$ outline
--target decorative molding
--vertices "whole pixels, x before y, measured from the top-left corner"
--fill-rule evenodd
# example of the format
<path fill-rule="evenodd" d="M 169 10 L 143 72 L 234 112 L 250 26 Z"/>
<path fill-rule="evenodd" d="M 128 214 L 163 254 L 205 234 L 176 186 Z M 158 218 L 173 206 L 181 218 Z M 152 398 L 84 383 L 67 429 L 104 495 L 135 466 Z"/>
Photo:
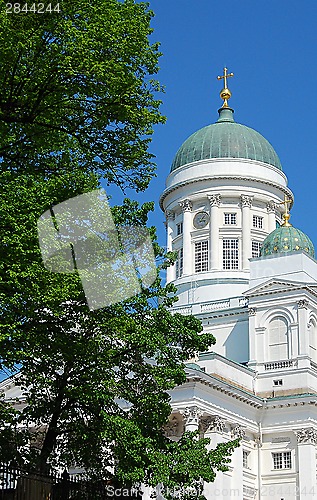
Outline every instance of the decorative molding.
<path fill-rule="evenodd" d="M 180 206 L 183 212 L 191 211 L 192 209 L 192 204 L 191 200 L 187 199 L 186 199 L 179 202 L 179 206 Z"/>
<path fill-rule="evenodd" d="M 243 439 L 245 436 L 245 431 L 241 426 L 240 424 L 234 424 L 231 430 L 231 434 L 234 439 Z"/>
<path fill-rule="evenodd" d="M 166 221 L 171 220 L 175 220 L 175 213 L 173 211 L 167 210 L 165 212 Z"/>
<path fill-rule="evenodd" d="M 248 310 L 249 316 L 255 316 L 257 311 L 258 310 L 254 307 L 250 307 Z"/>
<path fill-rule="evenodd" d="M 218 416 L 214 416 L 213 420 L 210 427 L 212 430 L 216 432 L 223 433 L 226 427 L 226 423 L 224 419 Z"/>
<path fill-rule="evenodd" d="M 297 440 L 298 444 L 307 444 L 305 443 L 317 445 L 317 430 L 311 427 L 310 428 L 306 428 L 295 431 L 294 430 Z"/>
<path fill-rule="evenodd" d="M 181 415 L 182 415 L 185 422 L 185 425 L 190 424 L 199 424 L 199 419 L 202 415 L 203 413 L 198 407 L 194 406 L 190 407 L 188 407 L 184 409 L 180 409 L 179 411 Z"/>
<path fill-rule="evenodd" d="M 241 195 L 240 200 L 241 198 L 241 204 L 242 208 L 246 208 L 244 207 L 250 208 L 252 207 L 252 203 L 253 197 L 251 196 L 245 195 Z"/>
<path fill-rule="evenodd" d="M 171 193 L 175 191 L 181 187 L 191 184 L 193 184 L 204 181 L 227 180 L 250 181 L 251 177 L 248 177 L 235 175 L 229 176 L 209 176 L 198 178 L 196 179 L 192 178 L 188 180 L 180 182 L 165 190 L 161 196 L 159 202 L 161 209 L 164 211 L 163 203 L 165 198 Z M 257 183 L 272 186 L 293 199 L 293 195 L 291 191 L 287 188 L 285 188 L 279 184 L 275 182 L 268 181 L 263 179 L 255 179 Z"/>
<path fill-rule="evenodd" d="M 212 194 L 207 196 L 211 207 L 215 206 L 219 207 L 221 202 L 221 195 L 219 194 Z"/>
<path fill-rule="evenodd" d="M 298 309 L 307 309 L 309 303 L 307 299 L 302 299 L 298 301 Z"/>
<path fill-rule="evenodd" d="M 255 408 L 259 409 L 263 407 L 263 399 L 257 396 L 250 392 L 244 390 L 242 391 L 236 386 L 228 384 L 224 385 L 221 381 L 209 375 L 207 379 L 202 376 L 198 375 L 191 375 L 191 374 L 187 376 L 186 381 L 188 383 L 200 383 L 224 394 L 228 396 L 243 402 Z"/>
<path fill-rule="evenodd" d="M 269 213 L 274 213 L 275 215 L 276 207 L 276 202 L 275 204 L 274 200 L 270 200 L 267 204 L 266 206 L 268 214 Z"/>

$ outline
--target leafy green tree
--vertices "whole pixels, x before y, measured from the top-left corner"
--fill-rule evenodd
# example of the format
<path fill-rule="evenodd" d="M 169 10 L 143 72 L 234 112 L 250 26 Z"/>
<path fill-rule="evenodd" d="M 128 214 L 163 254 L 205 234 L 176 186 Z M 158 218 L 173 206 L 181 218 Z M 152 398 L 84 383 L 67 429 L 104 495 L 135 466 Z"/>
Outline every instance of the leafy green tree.
<path fill-rule="evenodd" d="M 3 365 L 13 368 L 18 364 L 22 365 L 18 382 L 25 391 L 27 404 L 15 420 L 30 429 L 34 446 L 38 446 L 38 453 L 34 453 L 34 448 L 16 456 L 25 463 L 35 463 L 44 471 L 50 463 L 68 466 L 74 463 L 85 468 L 90 475 L 109 475 L 109 466 L 114 467 L 116 478 L 127 484 L 143 482 L 154 485 L 158 482 L 175 488 L 178 483 L 187 486 L 202 478 L 211 481 L 217 468 L 221 469 L 234 444 L 229 443 L 215 453 L 207 452 L 204 445 L 207 441 L 197 441 L 193 435 L 184 436 L 179 443 L 172 443 L 164 436 L 163 427 L 171 411 L 168 390 L 185 381 L 184 362 L 200 350 L 204 350 L 214 342 L 213 335 L 201 333 L 201 323 L 193 316 L 172 315 L 168 310 L 175 300 L 172 294 L 174 286 L 161 287 L 159 275 L 160 267 L 167 265 L 162 249 L 155 243 L 155 250 L 159 264 L 157 278 L 152 286 L 131 299 L 96 311 L 89 312 L 78 275 L 51 273 L 44 268 L 37 237 L 36 221 L 57 196 L 66 199 L 71 194 L 93 189 L 96 179 L 75 171 L 72 175 L 56 176 L 44 181 L 41 177 L 4 172 L 0 177 L 2 200 L 0 215 L 1 253 L 7 257 L 0 263 L 2 313 L 0 331 L 0 346 Z M 126 199 L 124 205 L 113 208 L 113 216 L 117 225 L 145 226 L 151 204 L 139 205 Z M 155 229 L 151 228 L 152 235 L 155 239 Z M 174 465 L 178 455 L 179 466 Z"/>
<path fill-rule="evenodd" d="M 159 271 L 173 261 L 172 254 L 165 255 L 155 241 L 155 229 L 151 229 L 158 266 L 157 280 L 133 298 L 99 310 L 89 311 L 78 273 L 60 274 L 49 272 L 42 262 L 37 233 L 37 220 L 46 211 L 65 200 L 97 188 L 101 177 L 122 188 L 145 189 L 155 171 L 148 148 L 153 125 L 163 121 L 155 94 L 160 85 L 151 79 L 157 71 L 158 45 L 149 43 L 151 13 L 146 4 L 129 0 L 61 1 L 61 13 L 6 15 L 4 6 L 0 7 L 0 83 L 0 194 L 0 368 L 20 371 L 17 382 L 25 392 L 26 406 L 18 413 L 1 401 L 0 455 L 22 464 L 36 464 L 42 471 L 55 464 L 68 466 L 74 463 L 85 468 L 89 475 L 114 476 L 123 483 L 162 484 L 169 487 L 199 485 L 201 479 L 212 480 L 216 470 L 222 470 L 236 442 L 225 444 L 215 452 L 207 452 L 204 442 L 189 433 L 176 444 L 166 438 L 162 429 L 171 411 L 168 390 L 185 381 L 184 362 L 198 351 L 206 349 L 215 342 L 211 334 L 204 334 L 198 319 L 169 313 L 169 307 L 174 303 L 173 286 L 161 286 Z M 141 206 L 126 199 L 122 206 L 112 208 L 116 225 L 146 226 L 150 203 Z M 22 446 L 26 437 L 33 447 Z M 28 429 L 20 433 L 21 423 Z"/>
<path fill-rule="evenodd" d="M 40 172 L 44 174 L 71 169 L 75 160 L 84 169 L 99 172 L 108 182 L 141 190 L 145 189 L 154 173 L 154 165 L 148 148 L 154 124 L 164 121 L 159 111 L 160 101 L 154 97 L 161 86 L 153 77 L 158 71 L 158 44 L 148 42 L 151 32 L 150 21 L 153 15 L 146 3 L 138 3 L 133 0 L 59 0 L 61 12 L 44 13 L 40 15 L 35 13 L 6 14 L 6 3 L 0 5 L 0 83 L 1 87 L 0 106 L 0 157 L 11 170 L 22 172 Z"/>

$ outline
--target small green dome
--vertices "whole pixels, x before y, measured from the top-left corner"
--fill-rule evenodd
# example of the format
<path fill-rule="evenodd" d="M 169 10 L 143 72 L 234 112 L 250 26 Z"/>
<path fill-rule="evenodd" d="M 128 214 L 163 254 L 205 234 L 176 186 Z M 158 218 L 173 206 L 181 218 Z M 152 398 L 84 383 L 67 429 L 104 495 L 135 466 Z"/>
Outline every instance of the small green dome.
<path fill-rule="evenodd" d="M 233 117 L 233 110 L 230 108 L 221 108 L 219 111 L 219 118 L 217 122 L 207 126 L 192 134 L 182 145 L 177 152 L 171 167 L 171 172 L 183 165 L 196 161 L 215 158 L 242 158 L 261 161 L 282 170 L 280 161 L 273 147 L 263 136 L 253 129 L 238 123 L 235 123 Z"/>
<path fill-rule="evenodd" d="M 298 229 L 290 225 L 288 226 L 280 226 L 267 236 L 263 243 L 260 253 L 260 256 L 264 257 L 278 253 L 287 253 L 297 251 L 305 251 L 314 258 L 315 257 L 315 253 L 313 244 L 308 236 Z"/>

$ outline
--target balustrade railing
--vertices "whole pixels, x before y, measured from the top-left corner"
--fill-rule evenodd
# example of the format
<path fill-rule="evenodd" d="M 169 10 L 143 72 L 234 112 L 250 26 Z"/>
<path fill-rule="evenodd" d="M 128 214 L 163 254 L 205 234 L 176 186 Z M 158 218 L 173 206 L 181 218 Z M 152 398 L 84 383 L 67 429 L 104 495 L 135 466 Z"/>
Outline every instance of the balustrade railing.
<path fill-rule="evenodd" d="M 280 360 L 282 361 L 277 361 L 264 363 L 264 367 L 266 371 L 269 370 L 276 370 L 288 368 L 292 368 L 298 365 L 296 360 Z"/>

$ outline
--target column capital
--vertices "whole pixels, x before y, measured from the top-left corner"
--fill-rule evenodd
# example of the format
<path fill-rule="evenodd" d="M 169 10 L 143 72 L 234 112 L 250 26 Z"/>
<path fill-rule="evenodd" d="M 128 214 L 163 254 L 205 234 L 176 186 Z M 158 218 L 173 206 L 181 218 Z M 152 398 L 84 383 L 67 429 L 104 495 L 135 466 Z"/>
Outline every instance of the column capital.
<path fill-rule="evenodd" d="M 215 206 L 219 207 L 221 202 L 221 196 L 218 192 L 218 194 L 213 194 L 207 195 L 211 208 L 213 206 Z"/>
<path fill-rule="evenodd" d="M 317 430 L 311 427 L 309 428 L 305 428 L 294 431 L 297 439 L 298 444 L 307 444 L 305 443 L 317 445 Z"/>
<path fill-rule="evenodd" d="M 199 423 L 200 429 L 203 433 L 210 432 L 215 432 L 222 433 L 225 431 L 226 427 L 226 420 L 219 416 L 209 415 L 206 416 L 200 417 L 200 419 Z"/>
<path fill-rule="evenodd" d="M 241 195 L 240 200 L 241 198 L 241 204 L 242 208 L 246 207 L 251 208 L 252 206 L 252 204 L 253 196 L 245 195 Z"/>
<path fill-rule="evenodd" d="M 270 200 L 266 205 L 267 212 L 270 213 L 274 213 L 275 215 L 276 205 L 276 204 L 274 200 Z"/>
<path fill-rule="evenodd" d="M 187 199 L 186 199 L 179 202 L 179 206 L 180 206 L 183 212 L 190 211 L 192 210 L 192 204 L 191 200 Z"/>
<path fill-rule="evenodd" d="M 167 211 L 166 209 L 165 214 L 166 221 L 171 220 L 175 220 L 175 215 L 174 211 L 168 210 Z"/>
<path fill-rule="evenodd" d="M 245 436 L 245 431 L 240 424 L 235 424 L 232 426 L 231 433 L 232 437 L 235 439 L 243 439 Z"/>
<path fill-rule="evenodd" d="M 309 303 L 307 299 L 302 299 L 298 301 L 298 309 L 307 309 Z"/>
<path fill-rule="evenodd" d="M 195 406 L 191 406 L 193 407 L 189 407 L 182 409 L 180 409 L 179 412 L 183 417 L 185 424 L 193 423 L 198 425 L 199 421 L 199 417 L 200 418 L 204 412 Z"/>
<path fill-rule="evenodd" d="M 254 307 L 250 307 L 248 310 L 249 317 L 250 316 L 255 316 L 257 311 L 258 310 Z"/>
<path fill-rule="evenodd" d="M 226 423 L 224 419 L 222 417 L 216 416 L 215 416 L 211 424 L 210 428 L 214 431 L 221 433 L 223 433 L 226 427 Z"/>

